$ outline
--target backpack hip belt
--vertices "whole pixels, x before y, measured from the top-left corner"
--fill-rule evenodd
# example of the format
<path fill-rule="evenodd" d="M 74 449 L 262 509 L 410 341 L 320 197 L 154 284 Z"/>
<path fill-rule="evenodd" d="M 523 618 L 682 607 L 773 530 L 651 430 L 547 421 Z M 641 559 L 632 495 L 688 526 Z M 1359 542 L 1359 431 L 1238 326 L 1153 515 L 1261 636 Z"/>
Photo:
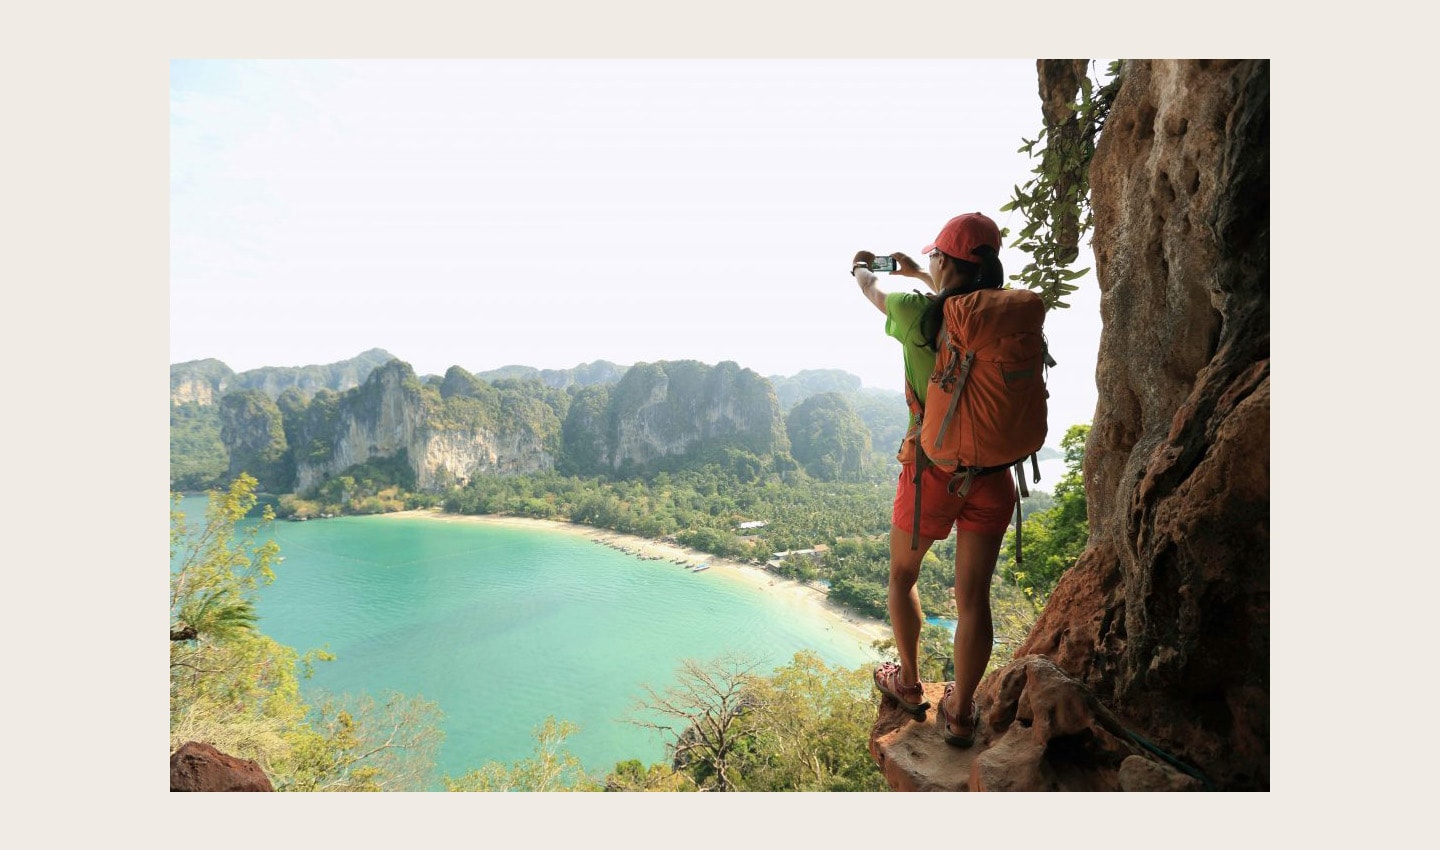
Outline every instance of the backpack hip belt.
<path fill-rule="evenodd" d="M 963 500 L 968 497 L 971 485 L 974 479 L 1010 469 L 1018 465 L 1023 467 L 1023 458 L 1015 464 L 1007 464 L 990 467 L 964 467 L 956 470 L 951 476 L 946 486 L 947 492 Z M 912 517 L 911 551 L 917 551 L 920 534 L 921 496 L 924 471 L 933 464 L 917 442 L 915 464 L 916 468 L 913 480 L 914 492 L 914 506 Z M 1036 473 L 1038 483 L 1038 465 Z"/>

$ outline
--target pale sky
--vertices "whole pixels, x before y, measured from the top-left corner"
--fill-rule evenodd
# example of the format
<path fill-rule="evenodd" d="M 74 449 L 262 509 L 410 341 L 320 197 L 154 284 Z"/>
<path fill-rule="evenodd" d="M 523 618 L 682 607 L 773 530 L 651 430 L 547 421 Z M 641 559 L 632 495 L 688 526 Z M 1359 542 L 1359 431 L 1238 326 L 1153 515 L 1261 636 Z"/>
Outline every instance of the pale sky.
<path fill-rule="evenodd" d="M 855 250 L 916 256 L 950 216 L 979 209 L 1018 232 L 1019 214 L 998 212 L 1035 163 L 1016 151 L 1041 122 L 1034 60 L 636 60 L 172 61 L 170 68 L 170 362 L 217 357 L 234 369 L 331 363 L 380 346 L 427 375 L 457 364 L 475 372 L 512 364 L 564 369 L 589 361 L 732 360 L 765 376 L 832 367 L 854 373 L 868 386 L 900 390 L 900 345 L 883 334 L 883 316 L 861 296 L 847 270 Z M 1093 274 L 1083 279 L 1070 309 L 1050 312 L 1047 334 L 1059 367 L 1051 372 L 1051 440 L 1094 414 L 1099 295 Z M 1020 271 L 1027 257 L 1007 244 L 1001 255 L 1008 274 Z M 915 289 L 911 279 L 881 275 L 882 288 Z"/>

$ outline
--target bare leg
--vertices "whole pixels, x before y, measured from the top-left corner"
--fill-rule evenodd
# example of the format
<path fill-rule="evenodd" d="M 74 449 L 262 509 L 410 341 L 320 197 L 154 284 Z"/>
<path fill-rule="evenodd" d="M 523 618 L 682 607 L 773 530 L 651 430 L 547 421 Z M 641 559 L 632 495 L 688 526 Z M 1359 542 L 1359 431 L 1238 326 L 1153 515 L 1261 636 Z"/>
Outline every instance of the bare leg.
<path fill-rule="evenodd" d="M 982 677 L 992 652 L 993 626 L 990 604 L 990 585 L 1004 535 L 986 535 L 962 530 L 957 532 L 955 596 L 958 620 L 954 641 L 955 685 L 952 703 L 944 706 L 958 733 L 968 729 L 971 716 L 973 694 Z"/>
<path fill-rule="evenodd" d="M 892 526 L 890 543 L 891 555 L 887 600 L 892 629 L 901 666 L 901 686 L 910 687 L 919 682 L 918 665 L 918 654 L 922 617 L 922 610 L 916 585 L 921 561 L 933 544 L 933 540 L 920 537 L 918 550 L 910 549 L 912 533 Z"/>

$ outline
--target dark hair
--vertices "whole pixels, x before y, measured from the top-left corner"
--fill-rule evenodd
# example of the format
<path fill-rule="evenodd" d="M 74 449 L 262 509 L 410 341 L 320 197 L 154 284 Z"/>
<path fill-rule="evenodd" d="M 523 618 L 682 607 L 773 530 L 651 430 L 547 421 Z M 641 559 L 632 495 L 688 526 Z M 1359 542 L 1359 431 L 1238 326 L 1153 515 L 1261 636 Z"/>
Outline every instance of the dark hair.
<path fill-rule="evenodd" d="M 925 341 L 924 345 L 933 351 L 937 349 L 938 334 L 942 323 L 944 303 L 952 297 L 990 288 L 998 289 L 1003 285 L 1004 271 L 995 249 L 987 245 L 982 245 L 971 252 L 980 258 L 978 263 L 960 259 L 941 252 L 953 265 L 960 277 L 960 283 L 941 291 L 927 306 L 920 319 L 920 328 Z"/>

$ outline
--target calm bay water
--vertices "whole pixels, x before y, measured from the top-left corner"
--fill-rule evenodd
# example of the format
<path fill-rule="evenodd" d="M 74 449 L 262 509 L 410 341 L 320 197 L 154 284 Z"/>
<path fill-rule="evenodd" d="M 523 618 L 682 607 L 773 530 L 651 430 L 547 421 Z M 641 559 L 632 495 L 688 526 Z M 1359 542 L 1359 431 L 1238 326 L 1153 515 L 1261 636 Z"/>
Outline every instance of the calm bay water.
<path fill-rule="evenodd" d="M 383 694 L 395 690 L 439 703 L 446 739 L 437 758 L 438 773 L 455 776 L 489 761 L 510 762 L 533 755 L 534 731 L 548 715 L 580 725 L 565 745 L 593 774 L 607 772 L 620 760 L 636 757 L 646 764 L 664 759 L 664 742 L 658 733 L 626 722 L 647 683 L 661 691 L 671 683 L 682 658 L 705 660 L 733 651 L 761 660 L 767 670 L 789 662 L 797 650 L 813 650 L 829 664 L 855 668 L 875 660 L 866 643 L 785 593 L 767 593 L 717 569 L 696 573 L 667 561 L 644 561 L 574 534 L 413 517 L 348 517 L 300 523 L 279 521 L 270 527 L 284 557 L 275 582 L 260 593 L 260 629 L 275 639 L 300 651 L 323 647 L 337 655 L 301 687 L 307 692 Z M 196 527 L 203 519 L 205 498 L 183 499 L 181 509 Z"/>

